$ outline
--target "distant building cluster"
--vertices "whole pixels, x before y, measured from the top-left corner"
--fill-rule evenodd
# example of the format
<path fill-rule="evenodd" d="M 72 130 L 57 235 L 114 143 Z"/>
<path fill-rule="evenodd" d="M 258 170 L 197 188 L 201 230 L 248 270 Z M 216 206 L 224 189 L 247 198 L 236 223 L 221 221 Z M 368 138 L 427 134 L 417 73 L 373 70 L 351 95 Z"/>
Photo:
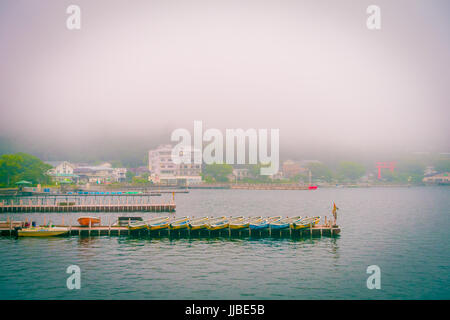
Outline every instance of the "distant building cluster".
<path fill-rule="evenodd" d="M 148 168 L 150 173 L 149 180 L 154 183 L 167 184 L 197 184 L 202 182 L 202 165 L 194 163 L 194 158 L 196 153 L 201 156 L 201 151 L 196 149 L 187 149 L 183 150 L 184 154 L 179 155 L 184 158 L 188 157 L 191 159 L 191 163 L 185 163 L 177 164 L 172 161 L 172 145 L 162 145 L 157 148 L 149 151 L 149 166 Z"/>
<path fill-rule="evenodd" d="M 148 169 L 150 173 L 149 180 L 157 184 L 184 184 L 188 185 L 193 184 L 197 184 L 202 182 L 202 165 L 194 163 L 194 158 L 196 154 L 201 158 L 201 150 L 197 150 L 192 148 L 186 149 L 182 152 L 189 153 L 182 156 L 191 158 L 191 163 L 185 163 L 177 164 L 173 162 L 172 157 L 173 146 L 169 144 L 165 145 L 161 145 L 155 149 L 149 150 L 149 162 Z M 288 160 L 283 163 L 281 170 L 276 174 L 269 177 L 273 180 L 277 180 L 290 179 L 302 174 L 308 173 L 307 164 L 314 162 L 320 162 L 316 160 L 310 160 L 298 161 Z M 242 165 L 235 165 L 231 174 L 227 177 L 230 182 L 235 182 L 247 179 L 256 179 L 254 170 L 249 170 L 248 166 Z"/>
<path fill-rule="evenodd" d="M 84 164 L 76 164 L 65 161 L 59 162 L 46 162 L 54 167 L 46 172 L 52 179 L 54 181 L 61 183 L 65 182 L 86 183 L 106 184 L 116 182 L 122 182 L 126 180 L 127 168 L 112 168 L 111 164 L 107 162 L 97 166 L 92 166 Z"/>
<path fill-rule="evenodd" d="M 446 185 L 450 184 L 450 172 L 444 172 L 446 173 L 435 174 L 429 175 L 425 177 L 424 176 L 423 182 L 426 184 L 438 184 Z"/>

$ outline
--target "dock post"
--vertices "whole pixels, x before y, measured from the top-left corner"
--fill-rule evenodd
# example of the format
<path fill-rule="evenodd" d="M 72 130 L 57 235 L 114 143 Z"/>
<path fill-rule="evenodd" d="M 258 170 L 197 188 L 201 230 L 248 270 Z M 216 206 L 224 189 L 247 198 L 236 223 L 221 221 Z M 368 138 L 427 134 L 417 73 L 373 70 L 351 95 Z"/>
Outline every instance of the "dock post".
<path fill-rule="evenodd" d="M 91 222 L 92 222 L 90 219 L 89 224 L 89 230 L 88 233 L 90 237 L 91 231 Z"/>
<path fill-rule="evenodd" d="M 9 225 L 10 237 L 12 234 L 12 221 L 8 216 L 9 221 Z"/>

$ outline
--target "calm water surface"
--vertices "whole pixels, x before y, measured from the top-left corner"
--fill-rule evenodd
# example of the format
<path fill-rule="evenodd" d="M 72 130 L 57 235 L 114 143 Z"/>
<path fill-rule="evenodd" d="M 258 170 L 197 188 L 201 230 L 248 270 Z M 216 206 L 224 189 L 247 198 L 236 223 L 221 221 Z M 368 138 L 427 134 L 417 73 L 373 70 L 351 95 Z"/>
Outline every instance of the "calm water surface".
<path fill-rule="evenodd" d="M 417 187 L 412 188 L 324 189 L 310 191 L 193 190 L 190 194 L 176 194 L 177 216 L 196 215 L 329 215 L 333 200 L 340 208 L 338 221 L 342 229 L 342 236 L 335 238 L 276 239 L 220 238 L 174 239 L 140 238 L 124 236 L 101 237 L 21 238 L 0 237 L 0 299 L 450 299 L 450 187 Z M 70 265 L 78 265 L 81 269 L 81 290 L 67 290 L 65 269 Z M 366 286 L 366 270 L 368 265 L 378 265 L 381 269 L 381 290 L 369 290 Z M 61 214 L 45 214 L 46 219 L 60 224 L 63 215 L 66 223 L 73 222 L 82 214 L 67 213 Z M 37 214 L 13 215 L 15 219 L 31 218 L 42 224 L 44 215 Z M 137 215 L 136 213 L 106 214 L 101 215 L 104 222 L 120 215 Z M 0 214 L 0 220 L 6 220 L 6 214 Z M 148 218 L 156 214 L 143 214 Z"/>

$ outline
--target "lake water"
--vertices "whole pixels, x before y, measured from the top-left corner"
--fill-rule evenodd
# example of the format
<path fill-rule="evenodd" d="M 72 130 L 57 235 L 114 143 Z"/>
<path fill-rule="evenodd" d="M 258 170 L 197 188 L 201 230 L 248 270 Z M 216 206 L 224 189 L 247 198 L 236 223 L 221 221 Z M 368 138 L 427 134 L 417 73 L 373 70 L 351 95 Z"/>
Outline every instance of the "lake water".
<path fill-rule="evenodd" d="M 410 188 L 370 188 L 352 189 L 338 188 L 309 191 L 194 190 L 190 194 L 176 194 L 177 216 L 224 215 L 316 215 L 329 215 L 334 200 L 339 208 L 338 224 L 343 228 L 340 237 L 291 239 L 287 238 L 265 238 L 259 239 L 218 237 L 214 238 L 141 238 L 126 236 L 31 238 L 0 237 L 0 299 L 450 299 L 450 187 L 414 187 Z M 69 290 L 66 286 L 66 267 L 77 264 L 81 270 L 81 290 Z M 367 276 L 366 270 L 369 265 L 378 265 L 381 270 L 381 290 L 369 290 L 366 285 Z M 83 214 L 65 213 L 61 214 L 45 214 L 47 220 L 60 223 L 63 214 L 66 224 Z M 17 219 L 32 218 L 42 224 L 44 213 L 8 215 Z M 122 215 L 151 217 L 157 214 L 122 214 L 102 213 L 103 221 Z M 6 214 L 0 214 L 0 220 L 6 220 Z"/>

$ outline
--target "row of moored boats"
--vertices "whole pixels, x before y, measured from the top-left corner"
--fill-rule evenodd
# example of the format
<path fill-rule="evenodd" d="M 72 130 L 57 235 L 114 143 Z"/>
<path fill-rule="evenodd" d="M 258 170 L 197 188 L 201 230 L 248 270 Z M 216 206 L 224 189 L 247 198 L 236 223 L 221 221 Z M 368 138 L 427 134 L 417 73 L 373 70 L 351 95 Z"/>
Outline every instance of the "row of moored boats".
<path fill-rule="evenodd" d="M 216 217 L 201 217 L 197 218 L 193 217 L 182 217 L 171 219 L 169 216 L 153 218 L 145 221 L 137 221 L 129 223 L 128 228 L 131 230 L 141 230 L 146 229 L 151 231 L 168 229 L 171 230 L 179 230 L 183 229 L 194 230 L 208 230 L 212 231 L 225 229 L 238 230 L 248 229 L 261 231 L 265 229 L 277 230 L 281 230 L 290 228 L 296 230 L 306 228 L 310 228 L 318 224 L 320 220 L 320 216 L 312 217 L 303 217 L 299 216 L 293 217 L 284 217 L 279 216 L 269 217 L 245 217 L 241 216 L 235 217 L 228 217 L 224 216 Z"/>
<path fill-rule="evenodd" d="M 160 230 L 207 230 L 211 231 L 227 229 L 232 230 L 242 230 L 247 229 L 253 231 L 262 231 L 266 229 L 275 230 L 291 229 L 296 230 L 313 227 L 319 223 L 321 217 L 303 217 L 299 216 L 293 217 L 284 217 L 279 216 L 267 217 L 245 217 L 241 216 L 235 217 L 228 217 L 224 216 L 216 217 L 179 217 L 172 218 L 165 216 L 144 220 L 140 217 L 120 217 L 114 226 L 127 226 L 130 231 L 147 229 L 151 231 Z M 18 236 L 25 237 L 42 237 L 62 235 L 68 233 L 70 229 L 66 227 L 57 227 L 50 224 L 46 226 L 18 228 Z M 89 227 L 100 223 L 100 218 L 96 217 L 80 217 L 78 220 L 80 226 Z"/>

